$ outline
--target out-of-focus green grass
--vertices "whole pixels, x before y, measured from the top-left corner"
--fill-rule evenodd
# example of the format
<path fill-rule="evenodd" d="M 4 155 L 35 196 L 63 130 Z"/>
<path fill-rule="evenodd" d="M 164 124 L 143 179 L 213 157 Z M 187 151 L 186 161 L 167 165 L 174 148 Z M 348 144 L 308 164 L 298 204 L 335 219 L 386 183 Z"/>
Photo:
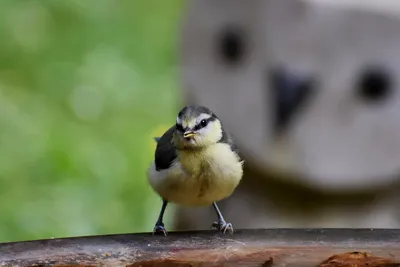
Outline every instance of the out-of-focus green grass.
<path fill-rule="evenodd" d="M 0 242 L 9 241 L 68 236 L 150 231 L 154 225 L 161 203 L 147 183 L 145 172 L 153 156 L 155 145 L 152 137 L 173 123 L 175 115 L 180 107 L 177 61 L 178 39 L 181 15 L 184 10 L 184 1 L 178 0 L 163 1 L 147 0 L 53 0 L 33 1 L 2 0 L 0 6 Z"/>

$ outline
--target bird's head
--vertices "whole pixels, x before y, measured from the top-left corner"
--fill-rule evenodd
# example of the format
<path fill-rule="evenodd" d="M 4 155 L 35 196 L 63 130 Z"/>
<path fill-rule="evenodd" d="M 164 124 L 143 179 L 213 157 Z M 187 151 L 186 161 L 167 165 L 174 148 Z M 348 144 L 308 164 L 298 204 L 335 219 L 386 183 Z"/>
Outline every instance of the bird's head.
<path fill-rule="evenodd" d="M 178 114 L 176 121 L 176 126 L 174 136 L 174 140 L 175 146 L 179 149 L 194 149 L 207 147 L 220 141 L 223 135 L 223 130 L 221 122 L 215 114 L 208 108 L 201 106 L 185 106 Z"/>

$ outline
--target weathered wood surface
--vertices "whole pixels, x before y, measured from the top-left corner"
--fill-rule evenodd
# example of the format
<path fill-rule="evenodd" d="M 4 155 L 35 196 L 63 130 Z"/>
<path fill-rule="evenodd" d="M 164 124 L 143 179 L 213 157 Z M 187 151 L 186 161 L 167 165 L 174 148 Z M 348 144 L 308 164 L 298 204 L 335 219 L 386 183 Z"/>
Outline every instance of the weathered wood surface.
<path fill-rule="evenodd" d="M 359 261 L 358 266 L 400 266 L 394 262 L 400 262 L 400 230 L 367 229 L 259 229 L 257 230 L 238 230 L 232 235 L 224 235 L 211 231 L 185 232 L 170 232 L 168 236 L 153 236 L 149 233 L 64 238 L 32 241 L 4 243 L 0 244 L 0 266 L 144 266 L 294 266 L 352 266 L 340 264 L 338 259 L 332 259 L 328 262 L 322 263 L 333 255 L 348 252 L 365 252 L 385 259 L 376 260 L 378 264 L 361 265 Z M 351 253 L 349 257 L 354 260 L 362 259 L 366 260 L 371 259 L 360 253 Z"/>

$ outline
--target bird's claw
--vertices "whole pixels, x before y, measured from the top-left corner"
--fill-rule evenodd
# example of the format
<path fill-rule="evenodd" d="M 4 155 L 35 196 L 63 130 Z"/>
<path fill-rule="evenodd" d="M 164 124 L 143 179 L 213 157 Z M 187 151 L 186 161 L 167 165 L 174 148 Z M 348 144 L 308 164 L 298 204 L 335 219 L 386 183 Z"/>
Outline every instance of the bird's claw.
<path fill-rule="evenodd" d="M 228 223 L 224 221 L 220 221 L 218 222 L 214 222 L 212 225 L 212 229 L 221 231 L 224 235 L 228 230 L 231 233 L 233 233 L 233 227 L 231 223 Z"/>
<path fill-rule="evenodd" d="M 163 233 L 165 237 L 166 235 L 167 237 L 167 231 L 164 226 L 163 224 L 156 224 L 153 230 L 153 236 L 154 234 Z"/>

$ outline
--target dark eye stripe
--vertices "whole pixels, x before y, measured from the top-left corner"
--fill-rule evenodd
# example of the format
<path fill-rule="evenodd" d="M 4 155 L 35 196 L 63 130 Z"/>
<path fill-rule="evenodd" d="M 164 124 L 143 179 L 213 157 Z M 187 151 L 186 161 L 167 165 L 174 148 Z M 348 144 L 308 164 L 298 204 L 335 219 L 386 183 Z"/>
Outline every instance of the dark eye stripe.
<path fill-rule="evenodd" d="M 184 130 L 182 125 L 178 124 L 176 124 L 176 129 L 181 132 L 185 131 Z"/>
<path fill-rule="evenodd" d="M 214 119 L 215 118 L 211 117 L 207 119 L 203 119 L 202 121 L 205 120 L 206 122 L 206 124 L 204 125 L 201 124 L 201 121 L 200 123 L 196 125 L 194 129 L 197 130 L 198 130 L 208 125 L 208 123 L 214 120 Z"/>

